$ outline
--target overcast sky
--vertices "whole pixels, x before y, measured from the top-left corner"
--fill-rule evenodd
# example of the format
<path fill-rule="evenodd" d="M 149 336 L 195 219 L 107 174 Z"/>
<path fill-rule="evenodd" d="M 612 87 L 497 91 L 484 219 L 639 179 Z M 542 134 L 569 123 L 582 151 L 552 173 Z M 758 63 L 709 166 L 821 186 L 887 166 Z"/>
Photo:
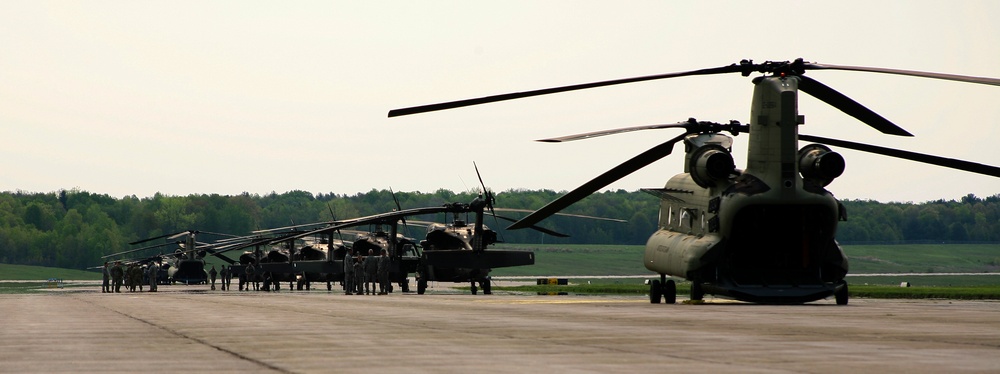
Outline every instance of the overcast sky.
<path fill-rule="evenodd" d="M 441 188 L 459 191 L 476 188 L 475 160 L 487 185 L 498 192 L 512 188 L 570 190 L 635 155 L 677 135 L 676 130 L 643 131 L 561 144 L 538 143 L 536 139 L 621 127 L 675 122 L 687 119 L 748 122 L 752 83 L 738 74 L 661 80 L 538 97 L 389 119 L 389 109 L 540 88 L 727 65 L 745 58 L 757 61 L 804 59 L 821 63 L 894 68 L 1000 78 L 1000 1 L 910 1 L 756 2 L 462 1 L 411 2 L 95 1 L 0 1 L 0 142 L 0 191 L 46 192 L 75 188 L 113 196 L 265 193 L 297 190 L 351 194 L 377 189 L 429 192 Z M 913 139 L 884 135 L 805 94 L 800 96 L 801 132 L 1000 165 L 1000 87 L 859 72 L 810 71 L 808 75 L 846 94 L 916 135 Z M 846 150 L 838 150 L 847 160 L 846 174 L 827 187 L 840 198 L 919 202 L 1000 193 L 1000 179 Z M 682 168 L 679 145 L 674 154 L 607 187 L 632 191 L 642 187 L 660 187 Z M 737 137 L 733 150 L 738 168 L 745 167 L 746 134 Z"/>

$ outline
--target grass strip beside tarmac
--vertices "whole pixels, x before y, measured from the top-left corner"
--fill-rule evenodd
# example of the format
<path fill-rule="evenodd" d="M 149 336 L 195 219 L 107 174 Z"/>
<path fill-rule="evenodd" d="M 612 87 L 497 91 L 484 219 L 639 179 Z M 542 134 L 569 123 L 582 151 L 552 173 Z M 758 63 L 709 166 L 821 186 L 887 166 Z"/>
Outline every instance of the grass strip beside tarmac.
<path fill-rule="evenodd" d="M 853 285 L 848 286 L 851 297 L 864 298 L 907 299 L 944 299 L 967 300 L 1000 300 L 1000 285 L 960 286 L 917 286 L 905 287 L 886 285 Z M 493 290 L 546 294 L 563 293 L 571 294 L 618 295 L 646 295 L 649 291 L 649 286 L 642 284 L 571 284 L 569 285 L 533 285 L 502 287 L 494 285 Z M 677 284 L 677 293 L 686 295 L 690 294 L 690 282 L 682 282 Z"/>

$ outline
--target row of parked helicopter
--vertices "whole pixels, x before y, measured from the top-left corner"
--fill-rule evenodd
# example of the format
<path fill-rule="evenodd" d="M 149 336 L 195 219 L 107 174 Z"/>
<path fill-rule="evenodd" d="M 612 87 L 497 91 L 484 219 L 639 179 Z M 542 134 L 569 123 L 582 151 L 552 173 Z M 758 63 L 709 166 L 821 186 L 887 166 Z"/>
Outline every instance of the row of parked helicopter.
<path fill-rule="evenodd" d="M 700 300 L 707 294 L 759 303 L 805 303 L 833 296 L 840 305 L 848 304 L 848 260 L 835 237 L 839 222 L 847 220 L 847 211 L 827 187 L 845 171 L 845 158 L 828 146 L 834 146 L 1000 178 L 1000 167 L 939 156 L 798 133 L 806 118 L 797 111 L 800 91 L 843 112 L 875 130 L 888 135 L 914 136 L 908 131 L 838 91 L 806 75 L 808 71 L 836 70 L 887 74 L 998 86 L 1000 79 L 874 67 L 821 64 L 800 60 L 756 63 L 749 59 L 725 66 L 524 91 L 390 110 L 389 118 L 530 97 L 637 82 L 694 76 L 740 73 L 754 84 L 749 122 L 716 123 L 691 119 L 682 122 L 628 127 L 539 140 L 556 143 L 638 131 L 662 129 L 684 132 L 622 163 L 510 225 L 508 229 L 530 228 L 557 235 L 534 225 L 617 180 L 671 154 L 676 143 L 684 144 L 684 171 L 670 178 L 662 188 L 642 189 L 661 198 L 658 228 L 646 243 L 643 265 L 660 278 L 650 282 L 650 303 L 675 303 L 677 291 L 674 278 L 691 281 L 691 300 Z M 179 233 L 168 238 L 188 237 L 186 245 L 174 255 L 181 260 L 212 254 L 232 263 L 237 276 L 246 264 L 258 264 L 274 274 L 330 282 L 344 276 L 338 264 L 348 244 L 333 238 L 334 231 L 368 224 L 389 226 L 389 233 L 378 230 L 360 236 L 351 244 L 358 252 L 386 249 L 395 262 L 391 277 L 405 288 L 406 274 L 417 273 L 418 294 L 424 292 L 427 281 L 469 282 L 489 293 L 488 275 L 491 268 L 533 264 L 533 253 L 484 250 L 498 239 L 496 233 L 482 225 L 485 210 L 495 214 L 492 195 L 483 186 L 484 196 L 470 203 L 404 210 L 348 220 L 323 223 L 310 231 L 289 233 L 275 230 L 258 237 L 233 238 L 209 244 L 196 243 L 193 232 Z M 432 213 L 453 213 L 456 218 L 452 223 L 429 225 L 426 239 L 419 242 L 399 237 L 396 225 L 407 216 Z M 732 151 L 733 139 L 724 133 L 749 135 L 745 169 L 737 169 Z M 203 277 L 203 263 L 189 265 L 179 260 L 170 278 Z M 318 235 L 327 237 L 298 249 L 291 245 L 263 253 L 259 247 Z M 223 251 L 251 247 L 238 261 L 224 258 Z M 472 228 L 456 217 L 463 213 L 477 216 Z M 812 142 L 800 148 L 799 141 Z"/>
<path fill-rule="evenodd" d="M 299 290 L 311 288 L 312 283 L 325 283 L 330 291 L 335 283 L 344 283 L 344 262 L 350 250 L 359 255 L 379 254 L 384 250 L 390 258 L 389 281 L 409 293 L 409 276 L 414 274 L 418 294 L 424 294 L 429 282 L 470 283 L 472 295 L 481 289 L 484 294 L 491 294 L 490 272 L 493 268 L 534 265 L 534 253 L 525 251 L 485 250 L 490 245 L 499 242 L 498 233 L 482 223 L 488 210 L 493 219 L 515 222 L 513 218 L 497 215 L 496 211 L 531 211 L 493 207 L 494 195 L 483 187 L 485 192 L 468 204 L 455 202 L 437 206 L 394 211 L 358 218 L 297 225 L 256 231 L 244 236 L 189 230 L 136 241 L 130 245 L 154 242 L 160 243 L 104 256 L 112 258 L 169 246 L 177 247 L 174 252 L 125 261 L 143 265 L 154 261 L 161 269 L 157 282 L 163 284 L 177 283 L 196 284 L 208 282 L 205 256 L 214 256 L 227 263 L 233 277 L 244 275 L 248 266 L 254 266 L 253 274 L 268 274 L 274 288 L 285 282 Z M 427 228 L 425 238 L 418 241 L 399 232 L 399 223 L 421 225 Z M 451 214 L 452 220 L 447 223 L 407 220 L 407 217 L 432 215 L 441 213 Z M 568 235 L 532 225 L 531 229 L 562 238 Z M 617 219 L 565 214 L 569 216 L 623 222 Z M 203 234 L 222 238 L 209 242 L 198 241 Z M 351 230 L 363 226 L 372 227 L 369 231 Z M 228 254 L 239 250 L 240 254 L 235 260 Z M 469 223 L 470 215 L 475 221 Z"/>

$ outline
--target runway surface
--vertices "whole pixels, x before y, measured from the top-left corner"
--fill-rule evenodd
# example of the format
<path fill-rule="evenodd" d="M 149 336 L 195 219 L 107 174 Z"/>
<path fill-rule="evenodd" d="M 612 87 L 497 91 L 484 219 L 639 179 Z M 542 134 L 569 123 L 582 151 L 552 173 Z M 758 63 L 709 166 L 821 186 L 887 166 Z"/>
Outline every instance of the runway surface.
<path fill-rule="evenodd" d="M 444 291 L 425 295 L 395 293 L 383 296 L 346 295 L 324 291 L 264 292 L 209 291 L 207 286 L 160 286 L 160 292 L 105 294 L 90 286 L 41 293 L 0 295 L 0 372 L 208 372 L 215 373 L 278 372 L 290 373 L 371 371 L 403 373 L 538 372 L 766 372 L 825 373 L 840 372 L 1000 372 L 1000 302 L 853 299 L 847 307 L 828 301 L 792 306 L 756 305 L 715 301 L 700 305 L 652 305 L 646 297 L 554 296 L 503 294 L 473 296 Z"/>

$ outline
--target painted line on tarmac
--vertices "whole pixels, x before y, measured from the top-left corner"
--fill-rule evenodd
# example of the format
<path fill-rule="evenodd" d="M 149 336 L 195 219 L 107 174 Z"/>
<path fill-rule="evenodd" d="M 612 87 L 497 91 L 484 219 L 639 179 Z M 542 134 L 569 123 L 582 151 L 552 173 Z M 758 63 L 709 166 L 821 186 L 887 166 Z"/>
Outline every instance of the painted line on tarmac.
<path fill-rule="evenodd" d="M 610 299 L 559 299 L 537 298 L 530 298 L 528 299 L 503 299 L 481 300 L 476 300 L 477 303 L 494 304 L 510 304 L 519 305 L 542 304 L 588 304 L 611 303 L 635 303 L 642 302 L 642 300 Z"/>

